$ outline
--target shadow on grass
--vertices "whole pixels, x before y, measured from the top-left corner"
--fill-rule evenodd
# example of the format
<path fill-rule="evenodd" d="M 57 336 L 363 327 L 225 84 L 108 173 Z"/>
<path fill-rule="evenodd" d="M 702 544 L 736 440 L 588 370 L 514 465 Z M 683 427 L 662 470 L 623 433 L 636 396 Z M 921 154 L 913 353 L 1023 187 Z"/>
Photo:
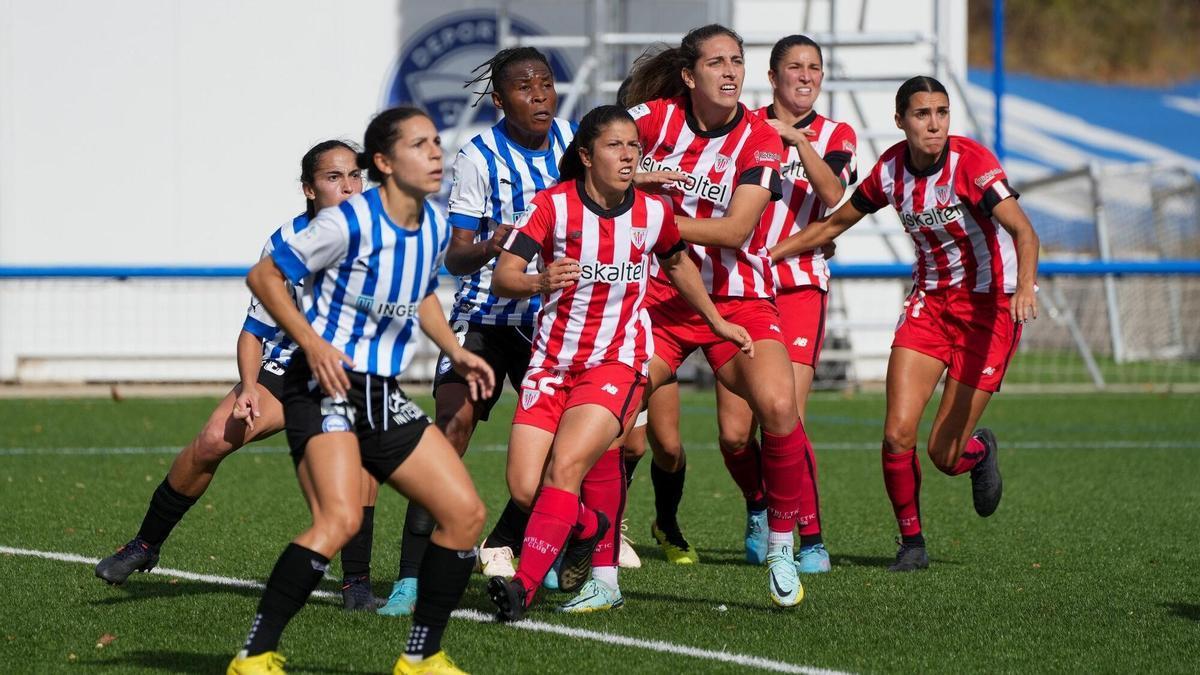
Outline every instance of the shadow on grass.
<path fill-rule="evenodd" d="M 75 666 L 94 667 L 103 669 L 120 671 L 130 667 L 176 673 L 202 673 L 207 674 L 225 672 L 234 654 L 215 654 L 165 650 L 163 651 L 135 651 L 113 658 L 78 664 Z M 319 673 L 346 673 L 344 669 L 305 663 L 294 665 L 298 667 L 303 666 L 304 672 Z"/>
<path fill-rule="evenodd" d="M 120 586 L 110 587 L 112 596 L 92 601 L 91 604 L 103 606 L 112 605 L 141 600 L 210 594 L 234 594 L 254 598 L 260 597 L 263 589 L 232 586 L 220 584 L 170 579 L 165 577 L 151 578 L 140 576 Z"/>
<path fill-rule="evenodd" d="M 712 608 L 718 605 L 755 612 L 774 614 L 778 612 L 778 608 L 768 602 L 764 584 L 763 602 L 759 604 L 733 601 L 716 597 L 691 597 L 652 592 L 638 591 L 621 591 L 626 599 L 634 601 L 640 600 L 655 601 L 671 604 L 677 604 L 682 603 L 706 606 Z"/>
<path fill-rule="evenodd" d="M 834 568 L 851 567 L 871 567 L 884 569 L 895 562 L 895 556 L 880 556 L 850 555 L 837 553 L 831 555 L 831 561 Z M 957 566 L 962 564 L 960 561 L 931 557 L 930 562 L 931 566 Z"/>
<path fill-rule="evenodd" d="M 1195 604 L 1171 602 L 1159 604 L 1168 610 L 1170 615 L 1180 618 L 1198 622 L 1200 622 L 1200 604 Z"/>

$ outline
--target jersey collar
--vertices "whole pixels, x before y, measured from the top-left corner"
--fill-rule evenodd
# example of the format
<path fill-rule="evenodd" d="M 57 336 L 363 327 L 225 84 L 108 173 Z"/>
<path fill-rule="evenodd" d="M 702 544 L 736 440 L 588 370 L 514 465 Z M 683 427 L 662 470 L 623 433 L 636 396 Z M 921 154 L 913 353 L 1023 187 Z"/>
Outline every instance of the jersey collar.
<path fill-rule="evenodd" d="M 737 106 L 735 114 L 731 121 L 715 129 L 709 130 L 702 130 L 699 125 L 693 114 L 691 106 L 690 99 L 685 95 L 683 98 L 683 104 L 686 123 L 693 134 L 701 138 L 716 138 L 724 136 L 733 131 L 741 122 L 745 114 L 744 106 L 739 102 Z"/>
<path fill-rule="evenodd" d="M 806 128 L 812 124 L 817 118 L 817 113 L 815 109 L 802 118 L 793 125 L 793 128 L 800 129 Z M 773 103 L 768 105 L 767 110 L 767 117 L 770 119 L 778 119 L 775 111 Z"/>
<path fill-rule="evenodd" d="M 932 165 L 921 171 L 916 170 L 911 163 L 911 154 L 906 144 L 904 156 L 905 169 L 909 175 L 916 177 L 928 177 L 940 173 L 943 169 L 946 163 L 950 149 L 950 142 L 948 138 L 946 144 L 942 152 Z"/>
<path fill-rule="evenodd" d="M 628 188 L 622 201 L 615 207 L 611 209 L 604 209 L 588 195 L 585 188 L 583 179 L 575 179 L 577 193 L 585 207 L 599 217 L 607 219 L 613 219 L 618 217 L 629 211 L 632 207 L 634 202 L 634 190 L 632 186 Z"/>

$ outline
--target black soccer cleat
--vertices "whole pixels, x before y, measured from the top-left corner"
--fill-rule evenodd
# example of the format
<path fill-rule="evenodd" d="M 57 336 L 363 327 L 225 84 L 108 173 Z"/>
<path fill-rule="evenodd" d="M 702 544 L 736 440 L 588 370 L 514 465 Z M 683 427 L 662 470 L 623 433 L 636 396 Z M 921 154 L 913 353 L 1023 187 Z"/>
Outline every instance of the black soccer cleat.
<path fill-rule="evenodd" d="M 1002 494 L 1002 480 L 998 465 L 998 446 L 994 433 L 988 428 L 979 428 L 974 432 L 973 437 L 978 439 L 986 448 L 987 455 L 972 468 L 970 473 L 974 507 L 978 515 L 982 517 L 987 517 L 993 514 L 999 505 Z"/>
<path fill-rule="evenodd" d="M 369 575 L 344 577 L 341 588 L 344 609 L 348 611 L 375 611 L 381 604 L 380 600 L 373 595 Z"/>
<path fill-rule="evenodd" d="M 610 524 L 606 515 L 602 512 L 597 511 L 596 515 L 598 523 L 594 535 L 585 539 L 570 539 L 565 548 L 558 580 L 559 589 L 563 591 L 573 593 L 578 591 L 590 576 L 591 566 L 594 550 L 597 544 L 610 529 Z"/>
<path fill-rule="evenodd" d="M 95 567 L 95 575 L 106 582 L 113 585 L 119 585 L 125 582 L 134 571 L 149 572 L 157 565 L 160 556 L 158 548 L 139 538 L 135 538 L 120 548 L 112 555 L 101 560 Z"/>
<path fill-rule="evenodd" d="M 929 565 L 929 560 L 924 544 L 906 544 L 900 541 L 900 547 L 896 555 L 896 561 L 886 569 L 890 572 L 906 572 L 927 569 Z"/>
<path fill-rule="evenodd" d="M 508 579 L 497 576 L 488 580 L 487 589 L 489 597 L 497 607 L 497 620 L 503 622 L 512 622 L 521 620 L 526 610 L 527 594 L 526 590 L 522 584 L 514 579 Z"/>

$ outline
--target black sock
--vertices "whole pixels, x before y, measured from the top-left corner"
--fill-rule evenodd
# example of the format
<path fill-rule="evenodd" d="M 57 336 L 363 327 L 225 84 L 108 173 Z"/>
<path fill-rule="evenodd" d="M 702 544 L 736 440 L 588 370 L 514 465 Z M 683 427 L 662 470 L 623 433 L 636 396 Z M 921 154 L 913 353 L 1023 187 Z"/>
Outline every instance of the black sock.
<path fill-rule="evenodd" d="M 410 502 L 407 509 L 402 537 L 398 579 L 418 577 L 419 571 L 428 546 L 435 523 L 430 513 L 422 506 L 414 502 Z"/>
<path fill-rule="evenodd" d="M 369 576 L 372 553 L 374 506 L 363 506 L 362 521 L 359 531 L 341 550 L 341 562 L 344 580 L 353 577 Z"/>
<path fill-rule="evenodd" d="M 328 565 L 329 559 L 316 552 L 291 542 L 281 554 L 268 580 L 257 610 L 256 616 L 244 647 L 249 657 L 277 649 L 282 632 L 290 620 L 303 606 L 320 581 Z"/>
<path fill-rule="evenodd" d="M 153 493 L 149 506 L 137 536 L 154 547 L 160 546 L 191 506 L 195 504 L 198 499 L 186 496 L 172 488 L 166 476 Z"/>
<path fill-rule="evenodd" d="M 513 550 L 514 554 L 519 554 L 530 515 L 522 509 L 510 498 L 495 526 L 485 539 L 484 546 L 488 548 L 509 547 Z"/>
<path fill-rule="evenodd" d="M 632 483 L 634 472 L 642 457 L 638 457 L 626 457 L 624 460 L 626 487 L 628 488 Z"/>
<path fill-rule="evenodd" d="M 811 546 L 823 543 L 822 535 L 818 531 L 818 533 L 807 535 L 800 534 L 800 544 L 802 547 L 807 546 Z"/>
<path fill-rule="evenodd" d="M 675 472 L 669 472 L 659 467 L 657 463 L 651 462 L 651 477 L 655 495 L 656 522 L 661 530 L 670 537 L 681 537 L 677 519 L 678 508 L 683 495 L 686 465 Z"/>
<path fill-rule="evenodd" d="M 767 510 L 768 505 L 768 501 L 765 495 L 761 498 L 756 500 L 747 500 L 746 505 L 747 511 L 760 512 Z"/>
<path fill-rule="evenodd" d="M 918 546 L 925 547 L 925 541 L 921 532 L 919 532 L 914 535 L 901 535 L 902 543 L 907 546 Z"/>
<path fill-rule="evenodd" d="M 445 548 L 430 541 L 421 565 L 418 586 L 418 595 L 413 617 L 412 627 L 406 648 L 406 654 L 427 658 L 441 650 L 441 640 L 451 613 L 458 605 L 465 590 L 474 567 L 476 555 L 475 550 L 458 551 Z"/>

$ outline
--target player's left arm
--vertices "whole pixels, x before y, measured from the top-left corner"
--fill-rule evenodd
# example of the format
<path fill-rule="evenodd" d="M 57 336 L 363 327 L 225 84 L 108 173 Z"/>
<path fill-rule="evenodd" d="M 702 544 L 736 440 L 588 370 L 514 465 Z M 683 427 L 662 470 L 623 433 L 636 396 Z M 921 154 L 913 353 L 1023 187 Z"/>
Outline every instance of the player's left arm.
<path fill-rule="evenodd" d="M 233 414 L 234 419 L 242 420 L 250 431 L 254 431 L 254 420 L 261 416 L 257 383 L 262 360 L 262 338 L 244 329 L 239 333 L 236 349 L 237 366 L 239 372 L 241 389 L 234 403 Z"/>
<path fill-rule="evenodd" d="M 1025 322 L 1037 318 L 1038 312 L 1036 293 L 1036 281 L 1040 241 L 1029 219 L 1013 196 L 1002 200 L 992 208 L 992 215 L 1012 237 L 1015 244 L 1017 260 L 1017 279 L 1016 290 L 1010 302 L 1010 316 L 1014 322 Z"/>
<path fill-rule="evenodd" d="M 418 319 L 421 329 L 447 357 L 455 371 L 466 379 L 472 400 L 484 400 L 491 396 L 495 383 L 495 377 L 491 368 L 483 358 L 465 349 L 459 342 L 448 322 L 440 302 L 435 293 L 429 292 L 418 306 Z"/>
<path fill-rule="evenodd" d="M 766 205 L 772 198 L 771 190 L 757 185 L 743 183 L 735 189 L 730 204 L 724 216 L 715 218 L 695 218 L 683 216 L 677 216 L 678 227 L 681 235 L 685 241 L 699 245 L 738 249 L 745 243 L 759 223 Z"/>

